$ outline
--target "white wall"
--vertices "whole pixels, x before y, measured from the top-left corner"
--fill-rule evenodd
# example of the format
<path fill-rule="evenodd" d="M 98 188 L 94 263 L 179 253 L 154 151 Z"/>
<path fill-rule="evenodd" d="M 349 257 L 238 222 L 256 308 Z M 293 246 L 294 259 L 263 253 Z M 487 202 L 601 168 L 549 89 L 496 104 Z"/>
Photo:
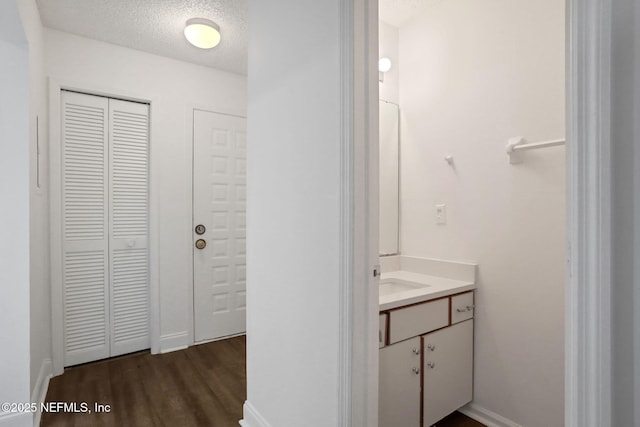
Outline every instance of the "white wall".
<path fill-rule="evenodd" d="M 250 427 L 336 426 L 339 418 L 339 324 L 340 274 L 339 261 L 341 236 L 340 205 L 341 76 L 340 65 L 340 4 L 339 0 L 314 1 L 282 0 L 270 2 L 256 0 L 249 3 L 249 51 L 248 192 L 247 229 L 251 232 L 247 242 L 247 372 L 248 386 L 243 425 Z"/>
<path fill-rule="evenodd" d="M 392 67 L 389 72 L 385 72 L 384 81 L 379 83 L 379 93 L 380 99 L 397 104 L 399 103 L 399 78 L 400 74 L 399 51 L 399 31 L 397 27 L 391 25 L 381 21 L 379 24 L 379 58 L 386 57 L 390 59 L 392 63 Z"/>
<path fill-rule="evenodd" d="M 31 330 L 30 338 L 31 346 L 31 379 L 30 383 L 31 401 L 36 402 L 44 397 L 41 392 L 51 374 L 51 322 L 49 250 L 49 207 L 48 124 L 46 82 L 44 71 L 44 52 L 43 29 L 35 0 L 19 0 L 18 4 L 29 45 L 29 124 L 30 214 L 30 298 Z"/>
<path fill-rule="evenodd" d="M 29 379 L 30 375 L 29 314 L 29 118 L 28 91 L 28 53 L 27 42 L 21 26 L 16 2 L 0 2 L 0 93 L 0 190 L 0 269 L 0 361 L 0 402 L 30 402 Z M 31 424 L 31 413 L 15 414 L 5 413 L 0 410 L 0 426 L 26 426 Z"/>
<path fill-rule="evenodd" d="M 613 374 L 612 400 L 613 426 L 623 426 L 640 425 L 640 327 L 640 316 L 637 311 L 640 304 L 640 264 L 638 260 L 640 248 L 640 177 L 640 151 L 639 147 L 640 127 L 638 116 L 640 101 L 640 56 L 638 52 L 640 45 L 640 32 L 637 27 L 640 22 L 640 6 L 634 0 L 614 0 L 613 5 L 612 100 L 612 175 L 613 183 L 612 200 L 613 230 L 612 338 Z"/>
<path fill-rule="evenodd" d="M 57 31 L 45 29 L 45 71 L 60 84 L 82 89 L 115 95 L 151 100 L 151 179 L 152 197 L 158 202 L 150 208 L 158 212 L 156 228 L 159 235 L 159 267 L 157 271 L 160 293 L 160 320 L 161 352 L 189 345 L 192 326 L 191 237 L 191 148 L 192 108 L 198 106 L 220 112 L 246 115 L 246 77 L 186 63 Z"/>
<path fill-rule="evenodd" d="M 524 164 L 510 165 L 504 149 L 508 138 L 521 135 L 532 141 L 564 138 L 564 1 L 488 0 L 480 3 L 469 0 L 438 2 L 400 29 L 400 93 L 402 164 L 401 252 L 405 255 L 479 262 L 479 281 L 477 290 L 474 406 L 487 414 L 494 413 L 526 427 L 564 425 L 564 369 L 565 154 L 562 146 L 526 153 Z M 447 225 L 436 225 L 434 204 L 446 203 Z M 443 158 L 451 153 L 455 165 L 449 166 Z"/>

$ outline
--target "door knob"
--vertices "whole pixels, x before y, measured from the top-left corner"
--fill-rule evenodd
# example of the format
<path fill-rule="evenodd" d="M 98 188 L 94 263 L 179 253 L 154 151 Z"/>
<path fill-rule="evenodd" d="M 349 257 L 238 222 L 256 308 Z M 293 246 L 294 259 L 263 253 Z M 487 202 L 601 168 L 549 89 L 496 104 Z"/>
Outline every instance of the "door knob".
<path fill-rule="evenodd" d="M 198 239 L 195 243 L 195 247 L 200 250 L 205 248 L 206 246 L 206 241 L 202 239 Z"/>

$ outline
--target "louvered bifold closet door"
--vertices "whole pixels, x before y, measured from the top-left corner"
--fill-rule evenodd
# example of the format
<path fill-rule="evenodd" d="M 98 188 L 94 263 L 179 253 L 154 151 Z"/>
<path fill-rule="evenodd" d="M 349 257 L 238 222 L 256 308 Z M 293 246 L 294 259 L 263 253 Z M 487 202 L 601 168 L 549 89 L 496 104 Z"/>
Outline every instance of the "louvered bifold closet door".
<path fill-rule="evenodd" d="M 113 356 L 149 348 L 149 274 L 148 251 L 148 205 L 149 109 L 148 105 L 111 99 L 109 103 L 110 190 L 110 213 L 111 237 L 110 241 L 111 287 L 111 355 Z"/>
<path fill-rule="evenodd" d="M 61 155 L 62 213 L 61 233 L 62 237 L 62 258 L 64 357 L 65 366 L 77 364 L 110 356 L 109 334 L 108 275 L 108 220 L 107 216 L 108 196 L 108 151 L 107 147 L 108 99 L 100 97 L 62 91 L 62 151 Z"/>

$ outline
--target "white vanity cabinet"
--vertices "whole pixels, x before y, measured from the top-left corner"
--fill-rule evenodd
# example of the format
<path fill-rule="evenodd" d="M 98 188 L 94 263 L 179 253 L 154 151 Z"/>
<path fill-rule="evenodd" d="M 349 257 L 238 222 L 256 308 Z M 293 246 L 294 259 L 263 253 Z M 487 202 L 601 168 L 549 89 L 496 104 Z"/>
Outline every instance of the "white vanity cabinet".
<path fill-rule="evenodd" d="M 379 427 L 420 427 L 421 381 L 421 340 L 419 336 L 395 344 L 386 346 L 379 350 L 379 365 L 380 369 L 379 382 Z"/>
<path fill-rule="evenodd" d="M 386 337 L 382 333 L 379 354 L 379 427 L 428 427 L 471 401 L 473 389 L 473 316 L 474 292 L 470 291 L 415 304 L 397 307 L 381 313 L 381 331 L 386 328 Z"/>

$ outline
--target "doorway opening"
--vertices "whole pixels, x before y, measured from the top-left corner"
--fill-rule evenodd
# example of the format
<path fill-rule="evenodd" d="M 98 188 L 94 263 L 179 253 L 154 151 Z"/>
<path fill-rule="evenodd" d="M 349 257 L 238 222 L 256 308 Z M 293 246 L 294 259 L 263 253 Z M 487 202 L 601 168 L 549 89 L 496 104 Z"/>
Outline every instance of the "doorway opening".
<path fill-rule="evenodd" d="M 565 139 L 565 65 L 566 47 L 565 2 L 540 2 L 533 4 L 495 2 L 479 4 L 469 1 L 411 3 L 380 0 L 379 48 L 380 70 L 380 99 L 399 104 L 400 187 L 399 264 L 417 263 L 416 259 L 477 263 L 475 284 L 473 401 L 462 409 L 468 415 L 487 424 L 562 425 L 565 418 L 564 385 L 566 250 L 567 159 L 565 147 L 557 145 L 523 152 L 518 163 L 505 151 L 510 139 L 521 137 L 532 143 Z M 422 365 L 423 389 L 430 372 L 438 373 Z"/>

